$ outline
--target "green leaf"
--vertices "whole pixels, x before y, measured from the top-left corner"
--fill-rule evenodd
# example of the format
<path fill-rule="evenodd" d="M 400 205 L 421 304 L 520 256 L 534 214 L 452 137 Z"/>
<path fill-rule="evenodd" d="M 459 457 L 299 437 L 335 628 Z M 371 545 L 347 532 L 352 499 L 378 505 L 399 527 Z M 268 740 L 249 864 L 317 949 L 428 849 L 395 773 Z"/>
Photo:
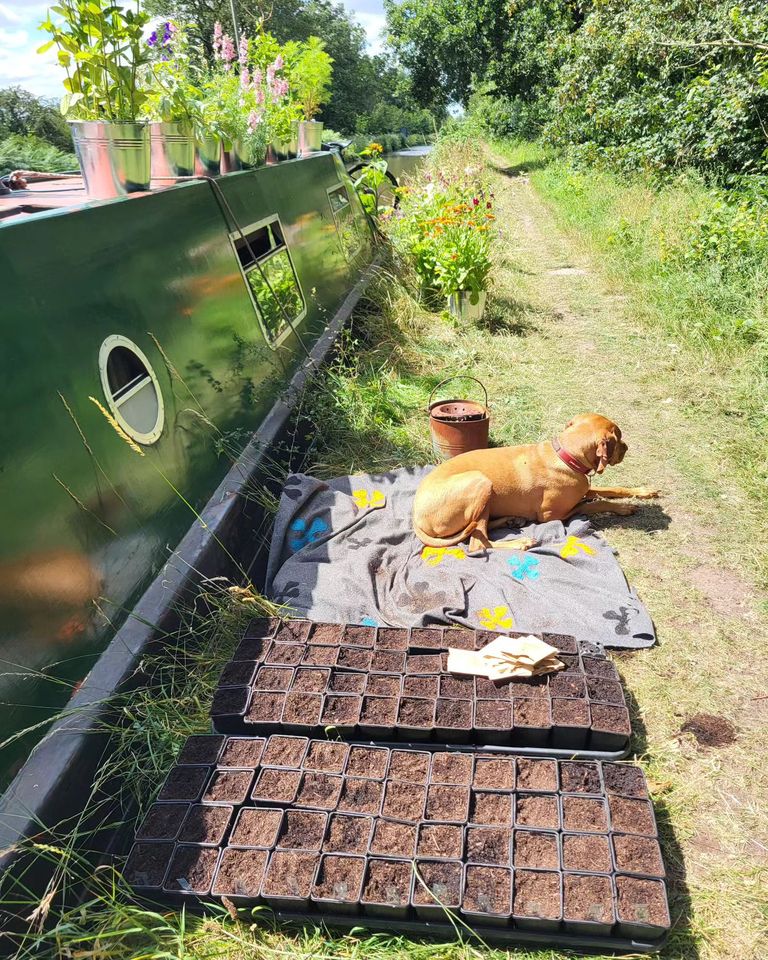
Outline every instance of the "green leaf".
<path fill-rule="evenodd" d="M 52 39 L 40 46 L 36 51 L 37 54 L 43 54 L 53 47 L 56 42 L 55 39 Z"/>

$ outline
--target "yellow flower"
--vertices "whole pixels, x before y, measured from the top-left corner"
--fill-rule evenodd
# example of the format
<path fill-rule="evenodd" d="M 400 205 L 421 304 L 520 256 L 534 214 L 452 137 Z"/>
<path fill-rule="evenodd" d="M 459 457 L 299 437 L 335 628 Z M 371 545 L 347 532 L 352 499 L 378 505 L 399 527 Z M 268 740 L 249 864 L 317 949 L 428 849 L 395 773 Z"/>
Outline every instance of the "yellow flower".
<path fill-rule="evenodd" d="M 383 153 L 383 146 L 377 142 L 373 142 L 369 144 L 368 149 L 371 153 Z"/>
<path fill-rule="evenodd" d="M 497 606 L 492 611 L 487 607 L 480 610 L 476 614 L 482 626 L 490 630 L 503 630 L 512 628 L 514 625 L 514 620 L 507 606 Z"/>

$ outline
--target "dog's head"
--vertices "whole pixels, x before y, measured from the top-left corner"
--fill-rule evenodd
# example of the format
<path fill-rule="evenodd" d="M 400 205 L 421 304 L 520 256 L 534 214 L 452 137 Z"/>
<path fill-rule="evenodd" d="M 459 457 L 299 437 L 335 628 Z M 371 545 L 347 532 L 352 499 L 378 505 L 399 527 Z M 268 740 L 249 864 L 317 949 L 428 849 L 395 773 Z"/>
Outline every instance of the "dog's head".
<path fill-rule="evenodd" d="M 597 413 L 580 414 L 568 423 L 562 435 L 563 446 L 574 455 L 582 457 L 600 475 L 608 465 L 614 466 L 621 463 L 628 449 L 627 444 L 623 442 L 621 429 L 612 421 Z"/>

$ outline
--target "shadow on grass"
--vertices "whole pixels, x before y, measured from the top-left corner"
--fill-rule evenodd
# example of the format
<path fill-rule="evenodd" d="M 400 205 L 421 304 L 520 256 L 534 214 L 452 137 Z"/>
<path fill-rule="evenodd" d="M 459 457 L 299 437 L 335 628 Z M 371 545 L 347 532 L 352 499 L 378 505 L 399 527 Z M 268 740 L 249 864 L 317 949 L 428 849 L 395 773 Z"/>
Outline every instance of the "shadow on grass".
<path fill-rule="evenodd" d="M 513 178 L 524 176 L 533 171 L 541 169 L 547 166 L 549 161 L 542 159 L 536 159 L 525 162 L 504 167 L 493 164 L 492 167 L 494 171 L 506 177 Z"/>
<path fill-rule="evenodd" d="M 492 334 L 503 332 L 522 337 L 538 332 L 539 328 L 533 321 L 535 309 L 529 301 L 517 300 L 512 297 L 504 295 L 489 297 L 482 319 L 478 322 L 478 326 Z"/>
<path fill-rule="evenodd" d="M 590 518 L 598 530 L 608 530 L 616 528 L 625 528 L 639 530 L 651 534 L 660 530 L 667 530 L 673 520 L 658 502 L 644 501 L 636 505 L 638 511 L 630 516 L 622 516 L 607 514 L 600 514 Z M 599 493 L 599 487 L 592 487 L 593 492 Z"/>
<path fill-rule="evenodd" d="M 692 904 L 687 881 L 686 869 L 682 849 L 675 835 L 668 805 L 663 799 L 654 799 L 653 803 L 665 869 L 672 927 L 668 941 L 659 956 L 677 960 L 697 960 L 701 955 L 698 941 L 691 924 L 692 912 Z"/>

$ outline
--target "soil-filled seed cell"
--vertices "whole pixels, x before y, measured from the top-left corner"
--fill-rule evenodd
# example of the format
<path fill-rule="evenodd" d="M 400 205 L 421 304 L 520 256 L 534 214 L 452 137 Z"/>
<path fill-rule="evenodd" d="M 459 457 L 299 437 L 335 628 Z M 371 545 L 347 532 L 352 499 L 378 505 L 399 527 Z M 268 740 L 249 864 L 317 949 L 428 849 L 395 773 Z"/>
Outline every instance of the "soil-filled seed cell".
<path fill-rule="evenodd" d="M 654 839 L 640 836 L 622 835 L 614 835 L 612 839 L 617 871 L 621 873 L 640 874 L 653 877 L 664 877 L 664 870 L 659 843 Z"/>
<path fill-rule="evenodd" d="M 123 873 L 126 882 L 136 887 L 159 887 L 162 883 L 175 847 L 172 842 L 158 843 L 140 843 L 134 844 L 127 861 Z"/>
<path fill-rule="evenodd" d="M 448 649 L 475 650 L 476 646 L 476 636 L 474 631 L 462 628 L 458 629 L 454 628 L 446 631 L 443 635 L 443 648 Z"/>
<path fill-rule="evenodd" d="M 596 872 L 606 873 L 611 871 L 611 857 L 607 836 L 586 834 L 564 834 L 562 838 L 563 860 L 563 868 L 566 870 Z"/>
<path fill-rule="evenodd" d="M 614 922 L 613 895 L 611 879 L 606 876 L 598 876 L 565 874 L 563 880 L 563 915 L 565 920 L 589 921 L 610 924 Z"/>
<path fill-rule="evenodd" d="M 423 752 L 393 749 L 390 756 L 389 777 L 393 779 L 411 783 L 423 784 L 427 782 L 430 765 L 430 754 Z"/>
<path fill-rule="evenodd" d="M 348 777 L 354 777 L 376 779 L 381 779 L 385 777 L 389 760 L 389 751 L 385 748 L 380 748 L 361 746 L 351 746 L 346 772 Z"/>
<path fill-rule="evenodd" d="M 251 619 L 243 635 L 246 638 L 267 638 L 273 636 L 282 621 L 276 617 L 259 617 Z"/>
<path fill-rule="evenodd" d="M 208 778 L 210 771 L 208 767 L 202 766 L 178 766 L 171 769 L 157 798 L 162 801 L 195 801 L 199 799 L 203 786 Z"/>
<path fill-rule="evenodd" d="M 582 698 L 586 697 L 586 685 L 583 678 L 566 673 L 562 673 L 551 677 L 549 685 L 550 695 L 554 698 Z"/>
<path fill-rule="evenodd" d="M 285 767 L 295 769 L 300 769 L 308 747 L 308 742 L 307 738 L 279 735 L 273 735 L 268 740 L 261 761 L 263 766 Z"/>
<path fill-rule="evenodd" d="M 670 921 L 664 885 L 660 881 L 620 876 L 616 880 L 618 917 L 620 921 L 663 927 L 669 927 Z"/>
<path fill-rule="evenodd" d="M 285 897 L 303 899 L 309 898 L 319 855 L 315 853 L 284 851 L 275 851 L 272 855 L 262 885 L 262 894 L 267 897 Z"/>
<path fill-rule="evenodd" d="M 304 644 L 284 643 L 274 643 L 264 661 L 268 665 L 283 665 L 294 666 L 300 663 L 305 649 Z"/>
<path fill-rule="evenodd" d="M 219 766 L 243 768 L 254 768 L 259 766 L 266 741 L 262 738 L 229 737 L 219 757 Z"/>
<path fill-rule="evenodd" d="M 415 865 L 422 882 L 416 881 L 414 885 L 413 898 L 413 905 L 418 906 L 433 905 L 449 909 L 457 909 L 461 903 L 462 877 L 462 863 L 447 861 L 425 861 L 419 860 Z"/>
<path fill-rule="evenodd" d="M 260 771 L 251 795 L 255 801 L 271 802 L 287 804 L 291 803 L 295 800 L 301 777 L 301 773 L 297 770 L 268 768 Z"/>
<path fill-rule="evenodd" d="M 432 759 L 430 779 L 432 783 L 470 785 L 472 782 L 473 758 L 471 754 L 444 752 L 436 752 Z"/>
<path fill-rule="evenodd" d="M 409 654 L 406 659 L 406 673 L 413 675 L 429 675 L 439 674 L 442 669 L 442 660 L 439 654 Z"/>
<path fill-rule="evenodd" d="M 239 644 L 233 656 L 233 661 L 248 661 L 258 663 L 262 662 L 272 645 L 272 641 L 268 639 L 244 639 Z"/>
<path fill-rule="evenodd" d="M 335 813 L 330 816 L 328 829 L 323 847 L 324 851 L 332 851 L 341 853 L 362 854 L 367 852 L 374 821 L 372 817 Z"/>
<path fill-rule="evenodd" d="M 608 820 L 604 800 L 587 798 L 567 796 L 562 798 L 563 824 L 563 829 L 567 831 L 592 832 L 605 832 L 608 828 Z"/>
<path fill-rule="evenodd" d="M 225 739 L 223 736 L 193 735 L 188 738 L 181 750 L 177 759 L 177 765 L 185 765 L 196 764 L 211 765 L 216 763 Z"/>
<path fill-rule="evenodd" d="M 515 868 L 559 869 L 560 862 L 558 846 L 558 836 L 554 833 L 515 829 L 514 834 L 514 849 L 513 860 Z"/>
<path fill-rule="evenodd" d="M 513 816 L 513 795 L 478 791 L 472 791 L 469 822 L 482 825 L 492 825 L 507 826 L 511 825 Z"/>
<path fill-rule="evenodd" d="M 223 838 L 232 818 L 233 806 L 219 805 L 197 804 L 191 807 L 179 834 L 178 841 L 182 843 L 209 845 L 219 845 Z"/>
<path fill-rule="evenodd" d="M 323 693 L 328 687 L 331 673 L 329 668 L 325 668 L 301 667 L 296 670 L 293 682 L 291 688 L 292 692 L 300 691 L 312 693 Z"/>
<path fill-rule="evenodd" d="M 550 792 L 556 792 L 558 788 L 557 763 L 553 760 L 522 758 L 517 758 L 517 786 L 519 790 Z"/>
<path fill-rule="evenodd" d="M 534 700 L 549 701 L 550 694 L 549 687 L 549 678 L 544 676 L 521 680 L 509 682 L 510 694 L 515 701 Z M 536 708 L 529 707 L 532 714 L 532 720 L 536 720 L 537 712 Z M 535 726 L 536 722 L 530 722 L 528 726 Z"/>
<path fill-rule="evenodd" d="M 475 726 L 479 729 L 488 730 L 509 731 L 512 727 L 512 702 L 505 700 L 477 700 L 475 704 Z"/>
<path fill-rule="evenodd" d="M 339 647 L 328 646 L 309 644 L 306 649 L 302 661 L 303 665 L 308 665 L 322 667 L 329 667 L 336 664 L 339 656 Z"/>
<path fill-rule="evenodd" d="M 475 677 L 476 696 L 478 700 L 482 699 L 487 700 L 501 700 L 510 701 L 512 694 L 513 686 L 508 682 L 496 682 L 487 678 Z"/>
<path fill-rule="evenodd" d="M 377 814 L 380 808 L 383 791 L 383 786 L 380 782 L 368 779 L 352 778 L 345 778 L 338 806 L 339 811 L 344 811 L 371 814 Z"/>
<path fill-rule="evenodd" d="M 516 824 L 520 826 L 555 829 L 559 828 L 559 817 L 557 797 L 540 794 L 518 794 L 516 806 Z"/>
<path fill-rule="evenodd" d="M 411 822 L 420 820 L 423 815 L 426 792 L 424 788 L 416 785 L 389 780 L 386 785 L 382 810 L 382 815 L 391 819 Z"/>
<path fill-rule="evenodd" d="M 620 683 L 602 678 L 592 676 L 586 678 L 587 693 L 591 701 L 602 703 L 623 706 L 625 703 L 624 693 Z"/>
<path fill-rule="evenodd" d="M 363 648 L 349 647 L 340 647 L 338 654 L 337 664 L 339 668 L 344 668 L 348 670 L 366 671 L 370 669 L 372 658 L 372 651 Z"/>
<path fill-rule="evenodd" d="M 463 851 L 463 827 L 456 824 L 434 823 L 435 824 L 425 823 L 419 826 L 417 846 L 417 854 L 420 858 L 461 860 Z"/>
<path fill-rule="evenodd" d="M 431 784 L 428 789 L 426 807 L 424 819 L 435 821 L 465 823 L 467 819 L 469 809 L 470 791 L 468 787 L 446 784 Z"/>
<path fill-rule="evenodd" d="M 561 915 L 561 900 L 560 877 L 559 873 L 522 870 L 515 870 L 514 880 L 513 911 L 516 917 L 520 917 L 559 920 Z"/>
<path fill-rule="evenodd" d="M 590 704 L 584 700 L 553 699 L 551 705 L 553 726 L 560 727 L 566 727 L 589 728 L 591 721 Z"/>
<path fill-rule="evenodd" d="M 342 641 L 344 644 L 353 645 L 364 647 L 373 647 L 376 636 L 376 628 L 369 626 L 347 625 L 343 634 Z"/>
<path fill-rule="evenodd" d="M 230 686 L 249 686 L 252 682 L 256 672 L 258 664 L 254 661 L 238 660 L 234 660 L 224 666 L 219 678 L 219 686 L 225 687 Z"/>
<path fill-rule="evenodd" d="M 226 803 L 239 804 L 245 801 L 253 781 L 253 770 L 241 770 L 229 768 L 221 768 L 214 772 L 202 797 L 203 801 L 211 803 Z"/>
<path fill-rule="evenodd" d="M 542 638 L 545 643 L 556 648 L 561 653 L 570 654 L 574 654 L 578 653 L 579 648 L 574 636 L 554 633 L 542 633 Z"/>
<path fill-rule="evenodd" d="M 358 722 L 362 704 L 362 697 L 353 695 L 330 695 L 326 696 L 321 718 L 321 723 L 325 726 L 353 726 Z"/>
<path fill-rule="evenodd" d="M 277 723 L 281 720 L 286 694 L 277 692 L 272 693 L 266 692 L 254 691 L 249 707 L 244 718 L 246 723 Z"/>
<path fill-rule="evenodd" d="M 368 861 L 368 867 L 364 884 L 362 902 L 369 904 L 382 904 L 391 907 L 403 907 L 408 905 L 410 899 L 411 879 L 411 863 L 406 861 L 395 861 L 372 859 Z"/>
<path fill-rule="evenodd" d="M 336 693 L 360 694 L 364 691 L 367 679 L 365 674 L 341 669 L 335 669 L 332 672 L 328 686 L 329 691 Z"/>
<path fill-rule="evenodd" d="M 613 795 L 609 797 L 609 805 L 612 829 L 617 832 L 633 833 L 648 836 L 656 836 L 656 825 L 652 807 L 648 801 Z"/>
<path fill-rule="evenodd" d="M 510 855 L 512 838 L 512 830 L 508 828 L 492 827 L 467 827 L 466 832 L 466 860 L 471 863 L 492 864 L 507 866 L 511 863 Z"/>
<path fill-rule="evenodd" d="M 645 776 L 640 768 L 628 764 L 616 763 L 603 763 L 603 770 L 604 781 L 607 792 L 642 799 L 647 798 L 648 794 Z"/>
<path fill-rule="evenodd" d="M 136 833 L 136 840 L 174 840 L 189 809 L 189 803 L 156 803 L 150 809 Z"/>
<path fill-rule="evenodd" d="M 564 664 L 564 669 L 561 674 L 556 674 L 559 676 L 568 673 L 583 673 L 578 655 L 558 654 L 558 659 Z"/>
<path fill-rule="evenodd" d="M 313 900 L 328 900 L 348 903 L 357 902 L 360 896 L 364 875 L 366 862 L 364 858 L 345 856 L 329 855 L 322 856 L 317 876 L 312 892 Z"/>
<path fill-rule="evenodd" d="M 434 719 L 435 701 L 429 700 L 403 697 L 400 701 L 398 716 L 398 723 L 404 726 L 420 728 L 432 728 Z"/>
<path fill-rule="evenodd" d="M 336 808 L 341 791 L 343 782 L 342 777 L 320 772 L 307 771 L 303 773 L 296 801 L 296 806 L 316 808 L 326 810 L 332 810 Z"/>
<path fill-rule="evenodd" d="M 345 767 L 350 748 L 347 744 L 333 741 L 311 740 L 302 766 L 307 770 L 311 770 L 333 774 L 341 774 Z"/>
<path fill-rule="evenodd" d="M 321 623 L 313 625 L 309 638 L 310 643 L 331 646 L 338 646 L 341 642 L 344 626 L 340 624 Z"/>
<path fill-rule="evenodd" d="M 215 691 L 211 707 L 211 715 L 215 717 L 236 716 L 242 715 L 246 709 L 250 696 L 250 689 L 245 686 L 235 686 L 231 687 L 220 687 Z"/>
<path fill-rule="evenodd" d="M 176 846 L 174 853 L 169 866 L 163 889 L 188 893 L 206 894 L 210 889 L 219 855 L 219 850 L 215 848 L 196 846 Z"/>
<path fill-rule="evenodd" d="M 469 730 L 472 726 L 472 702 L 468 700 L 438 699 L 436 703 L 435 726 L 451 729 Z"/>
<path fill-rule="evenodd" d="M 512 874 L 510 870 L 496 866 L 470 866 L 466 869 L 464 894 L 462 908 L 464 912 L 502 916 L 510 916 L 512 907 Z"/>
<path fill-rule="evenodd" d="M 235 896 L 256 899 L 259 895 L 269 852 L 265 850 L 254 850 L 234 849 L 230 847 L 225 849 L 222 855 L 213 885 L 212 892 L 213 896 Z"/>
<path fill-rule="evenodd" d="M 596 763 L 586 762 L 560 762 L 560 783 L 562 792 L 571 793 L 601 794 L 601 785 L 598 767 Z"/>
<path fill-rule="evenodd" d="M 384 727 L 391 727 L 395 725 L 398 711 L 398 697 L 364 696 L 362 702 L 360 717 L 361 726 Z"/>
<path fill-rule="evenodd" d="M 393 651 L 375 651 L 372 658 L 371 665 L 371 670 L 375 672 L 394 674 L 402 674 L 405 668 L 405 664 L 406 656 L 405 652 Z"/>
<path fill-rule="evenodd" d="M 435 699 L 438 694 L 438 688 L 439 678 L 436 676 L 406 676 L 402 678 L 402 692 L 404 697 Z"/>
<path fill-rule="evenodd" d="M 412 628 L 409 643 L 409 649 L 422 649 L 441 650 L 444 644 L 444 636 L 443 631 L 437 629 L 423 628 Z"/>
<path fill-rule="evenodd" d="M 417 836 L 417 826 L 413 823 L 405 823 L 382 819 L 376 821 L 370 848 L 371 854 L 382 855 L 398 858 L 410 858 L 414 856 Z"/>
<path fill-rule="evenodd" d="M 584 656 L 583 661 L 584 670 L 585 674 L 610 680 L 618 681 L 619 677 L 616 667 L 611 661 L 603 658 L 596 657 Z"/>
<path fill-rule="evenodd" d="M 310 693 L 295 691 L 287 694 L 283 713 L 282 722 L 297 727 L 315 727 L 319 724 L 323 706 L 323 695 L 318 693 Z"/>
<path fill-rule="evenodd" d="M 441 676 L 439 686 L 439 694 L 441 698 L 467 700 L 472 700 L 475 695 L 474 677 L 465 677 Z"/>
<path fill-rule="evenodd" d="M 277 641 L 284 642 L 305 643 L 312 626 L 311 622 L 300 620 L 284 620 L 278 626 L 272 637 Z"/>
<path fill-rule="evenodd" d="M 406 651 L 408 644 L 408 633 L 407 629 L 390 628 L 379 628 L 376 643 L 377 649 L 396 650 Z"/>
<path fill-rule="evenodd" d="M 274 809 L 246 807 L 241 810 L 229 840 L 229 846 L 242 846 L 271 847 L 275 844 L 283 816 L 283 810 Z"/>
<path fill-rule="evenodd" d="M 543 729 L 551 726 L 551 715 L 549 702 L 542 699 L 521 699 L 515 698 L 513 702 L 513 727 L 530 727 L 538 729 Z"/>
<path fill-rule="evenodd" d="M 256 675 L 254 682 L 254 689 L 261 691 L 276 691 L 285 692 L 290 686 L 294 675 L 294 671 L 291 667 L 273 666 L 265 666 L 260 668 Z"/>
<path fill-rule="evenodd" d="M 628 737 L 631 733 L 631 725 L 628 711 L 626 707 L 592 702 L 590 708 L 593 732 L 603 732 Z"/>
<path fill-rule="evenodd" d="M 475 789 L 484 789 L 502 791 L 510 791 L 514 789 L 515 783 L 515 768 L 514 759 L 482 757 L 476 757 L 475 764 L 473 785 Z"/>
<path fill-rule="evenodd" d="M 401 687 L 401 677 L 387 674 L 381 674 L 373 673 L 368 675 L 365 690 L 366 694 L 370 696 L 385 697 L 395 697 L 399 696 Z"/>
<path fill-rule="evenodd" d="M 278 847 L 284 849 L 309 850 L 320 850 L 326 831 L 328 814 L 310 811 L 286 810 L 278 838 Z"/>

